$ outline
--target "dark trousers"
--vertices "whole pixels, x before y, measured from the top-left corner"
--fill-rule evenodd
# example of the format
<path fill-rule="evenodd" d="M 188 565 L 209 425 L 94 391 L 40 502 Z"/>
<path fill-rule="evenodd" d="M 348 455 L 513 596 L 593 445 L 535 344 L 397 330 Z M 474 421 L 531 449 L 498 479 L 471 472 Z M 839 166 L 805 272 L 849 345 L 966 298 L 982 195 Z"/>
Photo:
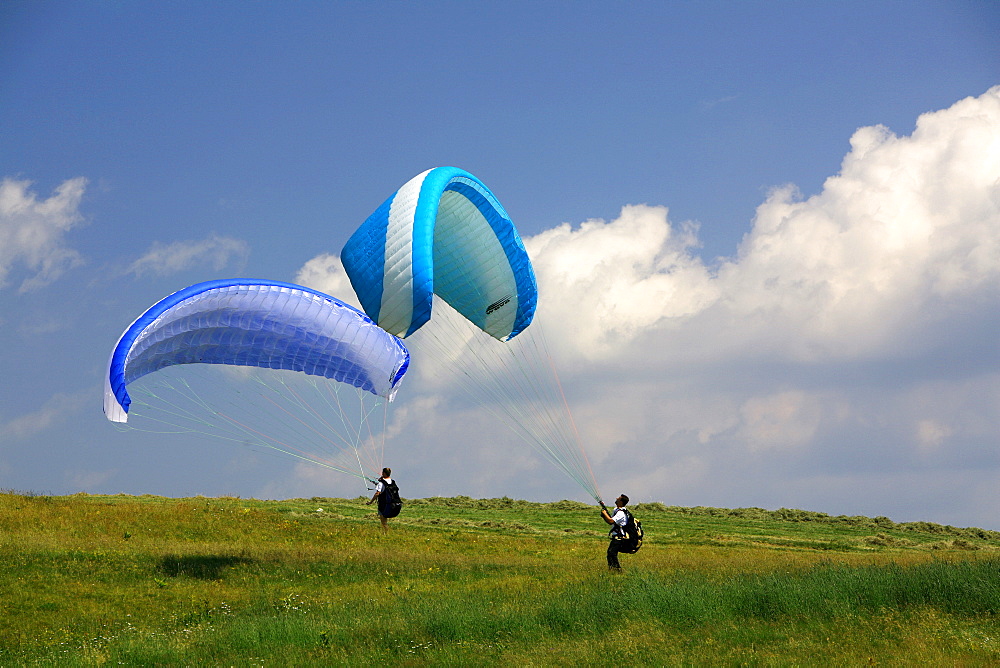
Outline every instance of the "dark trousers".
<path fill-rule="evenodd" d="M 622 570 L 618 558 L 620 541 L 613 539 L 611 539 L 609 545 L 607 552 L 607 561 L 609 569 Z"/>

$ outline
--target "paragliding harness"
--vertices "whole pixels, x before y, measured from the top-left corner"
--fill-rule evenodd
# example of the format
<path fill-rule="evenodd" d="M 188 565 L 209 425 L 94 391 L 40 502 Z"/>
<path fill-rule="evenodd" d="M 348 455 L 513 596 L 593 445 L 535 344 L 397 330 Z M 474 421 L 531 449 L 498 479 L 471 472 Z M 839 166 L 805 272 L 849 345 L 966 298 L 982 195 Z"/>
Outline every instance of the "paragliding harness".
<path fill-rule="evenodd" d="M 384 488 L 378 497 L 378 502 L 379 514 L 386 518 L 393 518 L 399 515 L 403 504 L 399 492 L 398 486 L 394 480 L 388 483 L 381 479 Z M 372 482 L 377 485 L 379 481 L 373 481 Z"/>
<path fill-rule="evenodd" d="M 623 526 L 615 523 L 612 529 L 612 539 L 620 542 L 618 552 L 628 554 L 633 554 L 639 551 L 642 546 L 644 534 L 640 521 L 636 520 L 627 508 L 619 508 L 626 513 L 626 524 Z"/>

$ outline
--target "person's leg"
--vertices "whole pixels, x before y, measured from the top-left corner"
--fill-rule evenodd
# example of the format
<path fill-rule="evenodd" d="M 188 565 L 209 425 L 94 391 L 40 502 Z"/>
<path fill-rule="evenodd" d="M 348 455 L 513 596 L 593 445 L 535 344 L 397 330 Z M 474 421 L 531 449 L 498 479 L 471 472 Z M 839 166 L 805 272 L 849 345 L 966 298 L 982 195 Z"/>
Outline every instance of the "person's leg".
<path fill-rule="evenodd" d="M 609 569 L 621 571 L 621 567 L 618 559 L 619 547 L 618 541 L 614 540 L 611 540 L 607 552 L 607 561 Z"/>

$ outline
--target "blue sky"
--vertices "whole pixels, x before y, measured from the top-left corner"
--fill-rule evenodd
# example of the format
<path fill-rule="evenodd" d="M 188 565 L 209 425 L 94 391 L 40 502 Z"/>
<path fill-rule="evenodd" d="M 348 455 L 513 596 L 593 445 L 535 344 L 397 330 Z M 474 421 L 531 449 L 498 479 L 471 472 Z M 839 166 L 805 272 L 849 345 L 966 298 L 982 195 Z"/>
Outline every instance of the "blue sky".
<path fill-rule="evenodd" d="M 523 235 L 566 332 L 556 334 L 581 431 L 604 494 L 683 505 L 785 507 L 999 528 L 1000 356 L 996 334 L 1000 288 L 996 99 L 1000 75 L 1000 9 L 993 2 L 695 3 L 199 3 L 11 2 L 0 6 L 0 372 L 0 487 L 27 491 L 271 497 L 355 495 L 357 484 L 343 476 L 184 439 L 150 442 L 110 428 L 100 409 L 102 375 L 111 346 L 131 320 L 165 294 L 199 281 L 238 275 L 302 282 L 333 292 L 348 289 L 328 261 L 369 213 L 406 180 L 432 166 L 455 165 L 476 174 L 497 194 Z M 535 499 L 586 498 L 572 483 L 514 444 L 471 444 L 446 407 L 415 383 L 406 401 L 439 409 L 400 412 L 400 442 L 386 445 L 406 495 L 510 496 Z M 580 297 L 595 310 L 559 311 Z"/>

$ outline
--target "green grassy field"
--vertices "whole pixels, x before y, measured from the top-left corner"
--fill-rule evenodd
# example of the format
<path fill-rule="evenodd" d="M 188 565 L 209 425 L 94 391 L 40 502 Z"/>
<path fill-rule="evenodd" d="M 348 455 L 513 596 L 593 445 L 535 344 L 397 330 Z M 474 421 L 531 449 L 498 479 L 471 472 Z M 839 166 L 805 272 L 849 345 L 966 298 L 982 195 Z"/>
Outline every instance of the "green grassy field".
<path fill-rule="evenodd" d="M 649 537 L 640 554 L 623 556 L 624 574 L 608 573 L 605 566 L 606 529 L 595 507 L 568 501 L 540 504 L 508 499 L 437 498 L 410 500 L 386 537 L 364 499 L 306 499 L 273 501 L 233 498 L 188 498 L 77 495 L 60 497 L 0 492 L 0 665 L 119 665 L 292 666 L 369 665 L 375 661 L 406 665 L 983 665 L 1000 663 L 1000 533 L 922 523 L 897 524 L 885 518 L 839 517 L 793 510 L 682 508 L 640 503 L 632 509 Z"/>

